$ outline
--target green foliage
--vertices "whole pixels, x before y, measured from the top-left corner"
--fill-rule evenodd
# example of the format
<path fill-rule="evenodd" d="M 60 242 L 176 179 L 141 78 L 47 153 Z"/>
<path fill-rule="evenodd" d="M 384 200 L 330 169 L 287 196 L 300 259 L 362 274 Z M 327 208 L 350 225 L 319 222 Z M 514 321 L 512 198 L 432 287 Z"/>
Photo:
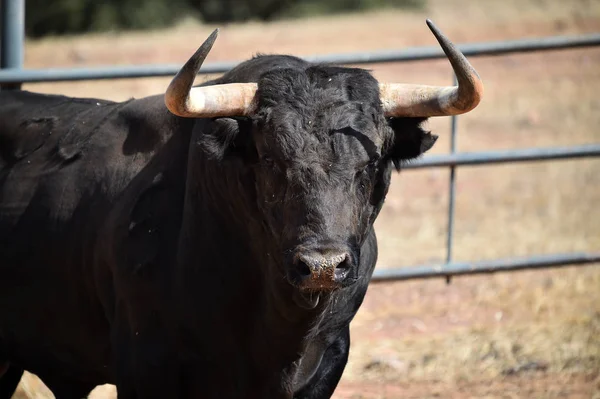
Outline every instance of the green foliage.
<path fill-rule="evenodd" d="M 340 12 L 352 12 L 365 11 L 370 9 L 389 8 L 420 9 L 425 6 L 425 0 L 329 0 L 325 1 L 315 0 L 304 0 L 302 1 L 295 1 L 293 5 L 280 14 L 283 17 L 303 17 L 327 14 L 332 14 Z"/>
<path fill-rule="evenodd" d="M 297 3 L 302 2 L 298 0 L 189 0 L 190 5 L 198 11 L 204 21 L 209 22 L 224 22 L 243 21 L 251 19 L 270 20 L 274 18 Z"/>
<path fill-rule="evenodd" d="M 173 23 L 184 15 L 189 9 L 188 0 L 51 0 L 26 0 L 26 32 L 28 36 L 36 37 L 40 36 L 95 31 L 138 29 L 147 29 L 164 26 Z"/>
<path fill-rule="evenodd" d="M 205 22 L 218 23 L 250 20 L 254 19 L 266 21 L 279 18 L 290 18 L 387 7 L 418 8 L 424 5 L 425 0 L 51 0 L 26 0 L 26 34 L 31 37 L 97 31 L 159 28 L 172 24 L 184 16 L 195 15 Z"/>

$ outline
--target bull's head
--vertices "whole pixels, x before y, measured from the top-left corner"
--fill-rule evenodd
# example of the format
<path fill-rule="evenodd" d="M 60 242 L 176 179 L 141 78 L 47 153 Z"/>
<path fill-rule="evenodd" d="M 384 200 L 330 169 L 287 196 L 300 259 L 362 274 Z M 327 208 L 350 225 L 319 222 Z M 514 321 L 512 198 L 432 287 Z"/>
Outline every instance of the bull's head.
<path fill-rule="evenodd" d="M 457 87 L 439 87 L 393 83 L 380 84 L 365 70 L 318 65 L 309 66 L 290 56 L 288 65 L 269 68 L 256 78 L 257 83 L 232 83 L 192 88 L 195 76 L 217 37 L 216 30 L 185 65 L 171 83 L 164 101 L 171 112 L 182 117 L 198 118 L 241 117 L 245 121 L 232 127 L 233 119 L 222 119 L 222 128 L 215 129 L 210 134 L 221 134 L 220 145 L 205 145 L 210 151 L 223 151 L 223 147 L 235 145 L 245 148 L 242 153 L 254 170 L 257 205 L 267 229 L 277 244 L 287 280 L 302 291 L 329 291 L 357 280 L 361 247 L 381 207 L 388 189 L 393 165 L 398 168 L 403 161 L 415 158 L 432 147 L 437 137 L 423 131 L 420 126 L 426 117 L 461 114 L 469 111 L 478 105 L 484 88 L 477 74 L 465 58 L 431 22 L 426 21 L 451 62 L 459 83 Z"/>

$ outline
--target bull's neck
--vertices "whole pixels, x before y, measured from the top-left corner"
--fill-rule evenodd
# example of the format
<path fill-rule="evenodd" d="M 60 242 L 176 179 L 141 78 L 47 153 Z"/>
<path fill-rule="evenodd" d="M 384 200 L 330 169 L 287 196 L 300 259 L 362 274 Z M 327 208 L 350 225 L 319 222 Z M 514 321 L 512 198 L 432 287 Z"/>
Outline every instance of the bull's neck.
<path fill-rule="evenodd" d="M 253 178 L 241 164 L 210 161 L 196 154 L 189 168 L 180 254 L 181 272 L 183 288 L 180 292 L 190 293 L 192 297 L 184 298 L 186 304 L 198 310 L 205 306 L 219 307 L 208 312 L 211 320 L 201 313 L 192 330 L 202 329 L 207 334 L 206 324 L 211 325 L 211 331 L 218 331 L 220 342 L 231 341 L 229 347 L 234 348 L 246 347 L 248 352 L 231 354 L 235 357 L 245 356 L 248 361 L 261 361 L 255 367 L 270 375 L 262 375 L 263 380 L 281 381 L 282 374 L 289 376 L 283 380 L 292 381 L 296 370 L 295 362 L 305 350 L 306 340 L 321 316 L 324 304 L 311 311 L 299 308 L 293 301 L 293 290 L 275 263 L 281 257 L 271 245 L 272 240 L 262 227 L 262 220 L 257 210 L 254 192 Z"/>
<path fill-rule="evenodd" d="M 220 162 L 208 159 L 200 153 L 191 158 L 188 175 L 182 236 L 191 245 L 184 245 L 182 254 L 190 268 L 199 268 L 217 278 L 227 279 L 229 285 L 242 284 L 241 291 L 254 291 L 249 293 L 253 298 L 268 293 L 276 293 L 280 301 L 274 301 L 267 297 L 261 298 L 261 306 L 272 306 L 292 323 L 295 319 L 294 315 L 284 310 L 289 306 L 294 307 L 292 303 L 292 288 L 284 278 L 282 263 L 283 259 L 281 251 L 277 244 L 278 237 L 274 237 L 264 226 L 262 218 L 257 206 L 254 183 L 255 179 L 250 168 L 241 162 Z M 289 304 L 282 297 L 290 297 Z"/>

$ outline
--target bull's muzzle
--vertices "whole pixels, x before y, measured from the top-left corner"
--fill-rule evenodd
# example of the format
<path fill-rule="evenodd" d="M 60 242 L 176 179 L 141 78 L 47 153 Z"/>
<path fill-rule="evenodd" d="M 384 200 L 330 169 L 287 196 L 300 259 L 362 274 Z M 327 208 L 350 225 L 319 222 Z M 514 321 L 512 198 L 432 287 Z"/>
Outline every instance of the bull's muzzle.
<path fill-rule="evenodd" d="M 350 273 L 352 266 L 352 259 L 348 251 L 332 250 L 325 249 L 323 250 L 304 250 L 298 251 L 294 257 L 292 271 L 291 269 L 292 278 L 296 283 L 297 287 L 302 290 L 319 291 L 329 291 L 338 288 L 343 285 Z"/>

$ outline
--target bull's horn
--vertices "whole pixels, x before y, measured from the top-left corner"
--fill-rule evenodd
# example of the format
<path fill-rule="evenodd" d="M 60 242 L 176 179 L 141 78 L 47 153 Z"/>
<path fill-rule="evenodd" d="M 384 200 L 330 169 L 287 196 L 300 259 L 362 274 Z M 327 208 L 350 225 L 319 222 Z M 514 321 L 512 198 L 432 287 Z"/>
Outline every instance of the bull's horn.
<path fill-rule="evenodd" d="M 431 20 L 427 20 L 427 24 L 442 47 L 452 66 L 458 81 L 458 87 L 454 86 L 443 87 L 392 83 L 380 84 L 380 95 L 385 115 L 397 117 L 403 116 L 418 117 L 445 116 L 465 113 L 475 108 L 481 100 L 483 93 L 483 84 L 478 74 L 465 57 L 439 29 L 435 26 Z"/>
<path fill-rule="evenodd" d="M 206 57 L 211 49 L 218 35 L 217 28 L 206 40 L 175 76 L 167 89 L 165 96 L 165 103 L 170 112 L 178 116 L 194 118 L 229 116 L 242 116 L 251 114 L 254 108 L 253 101 L 258 86 L 254 83 L 239 83 L 207 86 L 201 87 L 192 87 L 195 78 Z"/>

